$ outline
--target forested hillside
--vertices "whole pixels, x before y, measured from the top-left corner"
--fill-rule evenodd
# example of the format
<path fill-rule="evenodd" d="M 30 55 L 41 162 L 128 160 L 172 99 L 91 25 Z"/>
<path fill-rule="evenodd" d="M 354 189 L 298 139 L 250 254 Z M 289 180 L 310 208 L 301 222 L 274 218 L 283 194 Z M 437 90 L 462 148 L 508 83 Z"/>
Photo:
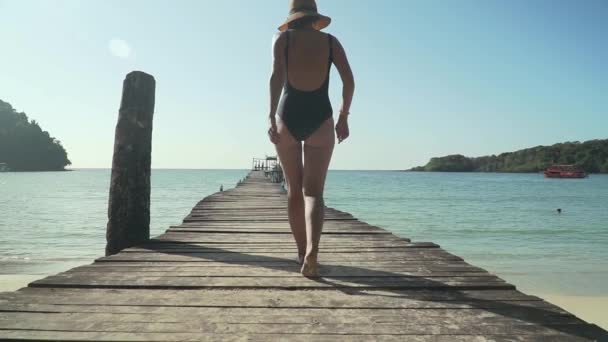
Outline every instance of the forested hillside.
<path fill-rule="evenodd" d="M 65 166 L 72 164 L 68 159 L 67 154 L 60 141 L 51 136 L 48 132 L 43 130 L 35 120 L 30 121 L 25 113 L 18 113 L 10 104 L 0 100 L 0 163 L 6 163 L 11 171 L 51 171 L 64 170 Z"/>
<path fill-rule="evenodd" d="M 541 146 L 495 155 L 479 157 L 466 157 L 462 155 L 455 155 L 433 158 L 424 166 L 413 168 L 412 171 L 435 171 L 458 172 L 537 172 L 555 164 L 574 164 L 583 168 L 590 173 L 608 173 L 608 139 L 602 140 L 592 140 L 584 142 L 568 142 L 547 146 Z"/>

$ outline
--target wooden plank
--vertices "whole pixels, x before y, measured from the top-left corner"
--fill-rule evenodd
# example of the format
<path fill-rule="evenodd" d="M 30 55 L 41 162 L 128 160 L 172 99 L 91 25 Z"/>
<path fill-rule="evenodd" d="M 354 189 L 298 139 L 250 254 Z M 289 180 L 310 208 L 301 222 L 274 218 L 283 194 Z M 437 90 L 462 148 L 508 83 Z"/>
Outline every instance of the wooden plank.
<path fill-rule="evenodd" d="M 217 263 L 174 263 L 134 262 L 130 263 L 114 262 L 102 262 L 73 268 L 71 271 L 99 269 L 105 269 L 109 271 L 128 272 L 132 270 L 137 270 L 142 272 L 151 271 L 161 271 L 165 272 L 178 271 L 222 272 L 263 272 L 286 271 L 299 272 L 300 266 L 294 262 L 277 264 L 272 266 L 264 265 L 248 265 Z M 365 268 L 352 268 L 344 265 L 336 264 L 323 264 L 320 268 L 321 273 L 336 274 L 350 274 L 354 275 L 367 273 L 372 274 L 384 273 L 389 274 L 396 272 L 415 272 L 426 273 L 443 272 L 476 273 L 489 273 L 483 269 L 463 264 L 453 265 L 430 265 L 426 264 L 416 265 L 371 265 Z"/>
<path fill-rule="evenodd" d="M 256 242 L 267 241 L 293 242 L 293 238 L 287 235 L 283 236 L 275 234 L 261 233 L 208 233 L 204 234 L 190 233 L 176 233 L 168 232 L 154 239 L 155 240 L 163 240 L 191 242 L 212 241 L 219 242 L 242 241 Z M 339 234 L 342 236 L 336 236 L 329 234 L 323 237 L 322 243 L 329 242 L 342 242 L 343 237 L 350 237 L 359 241 L 385 241 L 389 242 L 394 241 L 409 241 L 409 239 L 399 238 L 390 234 L 376 234 L 372 235 L 358 234 Z"/>
<path fill-rule="evenodd" d="M 188 228 L 192 229 L 201 228 L 227 228 L 238 229 L 277 229 L 290 231 L 290 227 L 288 222 L 243 222 L 236 223 L 229 221 L 210 221 L 206 222 L 191 222 L 174 225 L 168 228 L 174 228 L 183 229 Z M 381 231 L 386 234 L 390 232 L 377 227 L 358 223 L 361 221 L 352 221 L 351 225 L 349 221 L 341 221 L 335 220 L 324 224 L 323 231 L 329 230 L 358 231 Z"/>
<path fill-rule="evenodd" d="M 172 262 L 193 263 L 220 262 L 247 265 L 255 263 L 266 266 L 274 264 L 290 264 L 295 262 L 296 254 L 292 253 L 283 255 L 278 253 L 276 257 L 268 255 L 240 254 L 241 253 L 185 253 L 175 254 L 153 253 L 123 253 L 112 256 L 99 258 L 95 262 L 141 262 L 145 261 L 154 262 Z M 439 265 L 446 264 L 452 264 L 456 265 L 460 259 L 453 257 L 426 255 L 418 255 L 389 257 L 385 256 L 370 258 L 354 253 L 333 256 L 325 256 L 322 262 L 331 264 L 340 263 L 351 265 L 356 265 L 360 264 L 364 268 L 368 265 L 388 265 L 398 263 L 413 265 L 432 263 Z"/>
<path fill-rule="evenodd" d="M 188 251 L 195 252 L 214 252 L 229 251 L 243 253 L 259 251 L 260 252 L 292 252 L 297 250 L 296 245 L 282 245 L 276 246 L 265 244 L 231 244 L 216 244 L 212 247 L 208 245 L 200 244 L 182 244 L 167 242 L 169 243 L 150 244 L 142 245 L 139 247 L 128 248 L 122 251 L 126 253 L 135 252 L 148 252 L 152 251 L 167 252 L 175 251 L 176 252 Z M 408 248 L 436 248 L 440 247 L 432 243 L 413 243 L 403 242 L 405 243 L 389 244 L 385 245 L 381 244 L 372 244 L 368 245 L 362 244 L 347 244 L 327 246 L 320 246 L 321 253 L 346 253 L 354 251 L 369 252 L 377 251 L 378 252 L 398 251 Z"/>
<path fill-rule="evenodd" d="M 88 306 L 67 306 L 31 305 L 12 306 L 16 311 L 3 312 L 0 316 L 0 321 L 51 321 L 55 322 L 70 321 L 74 323 L 82 323 L 99 321 L 110 322 L 163 322 L 167 323 L 196 322 L 200 320 L 201 315 L 205 316 L 205 321 L 209 323 L 244 324 L 311 324 L 321 321 L 328 324 L 367 324 L 371 323 L 384 324 L 398 324 L 412 322 L 425 325 L 502 324 L 529 324 L 532 315 L 526 316 L 509 309 L 499 309 L 494 312 L 488 312 L 482 309 L 465 309 L 447 310 L 443 309 L 413 310 L 388 310 L 384 311 L 365 309 L 336 310 L 314 309 L 224 308 L 188 308 L 187 312 L 181 312 L 175 308 L 164 308 L 164 311 L 152 311 L 143 306 L 129 307 L 132 311 L 119 310 L 115 311 L 108 309 L 117 307 L 106 307 L 106 311 L 94 312 L 87 311 Z M 559 315 L 538 315 L 533 318 L 537 324 L 584 324 L 584 322 L 572 315 Z"/>
<path fill-rule="evenodd" d="M 5 330 L 1 332 L 8 340 L 53 341 L 157 341 L 165 342 L 202 341 L 208 341 L 219 340 L 228 342 L 237 341 L 252 341 L 256 342 L 279 341 L 288 341 L 298 342 L 311 340 L 312 335 L 274 334 L 217 334 L 173 332 L 169 333 L 120 333 L 53 331 L 19 330 Z M 511 342 L 515 340 L 511 337 L 503 336 L 473 334 L 475 335 L 413 335 L 407 336 L 407 342 L 461 342 L 478 341 Z M 370 342 L 370 335 L 347 335 L 325 334 L 314 334 L 314 340 L 320 342 L 334 342 L 338 337 L 340 341 L 351 342 Z M 568 342 L 589 341 L 588 339 L 557 332 L 554 336 L 543 336 L 542 342 L 563 342 L 566 337 Z M 384 342 L 402 342 L 405 337 L 398 335 L 377 334 L 373 336 L 373 341 Z M 532 335 L 517 336 L 517 342 L 538 342 L 540 337 Z"/>
<path fill-rule="evenodd" d="M 448 277 L 422 278 L 418 277 L 342 277 L 330 278 L 326 277 L 313 280 L 300 277 L 235 277 L 225 276 L 221 277 L 153 276 L 141 276 L 137 274 L 120 274 L 116 276 L 103 273 L 81 275 L 77 273 L 62 273 L 29 283 L 29 287 L 71 287 L 88 288 L 165 289 L 198 289 L 215 288 L 228 289 L 232 288 L 245 289 L 326 289 L 349 288 L 400 289 L 429 289 L 433 290 L 444 289 L 462 290 L 487 289 L 515 289 L 515 287 L 494 276 Z"/>
<path fill-rule="evenodd" d="M 178 247 L 156 248 L 133 248 L 125 251 L 122 253 L 165 253 L 169 254 L 208 253 L 236 253 L 243 254 L 262 253 L 275 254 L 280 253 L 284 254 L 288 253 L 292 255 L 297 252 L 297 248 L 279 247 L 275 249 L 270 246 L 264 247 L 255 247 L 251 248 L 243 247 L 227 249 L 225 248 L 204 248 L 188 247 L 182 248 Z M 400 251 L 401 247 L 384 248 L 380 247 L 370 248 L 363 247 L 359 248 L 336 247 L 332 249 L 327 248 L 320 252 L 325 254 L 336 253 L 344 254 L 349 253 L 376 253 Z"/>
<path fill-rule="evenodd" d="M 269 216 L 257 218 L 255 217 L 227 217 L 225 218 L 212 216 L 208 217 L 194 217 L 190 215 L 183 219 L 183 222 L 274 222 L 282 222 L 287 221 L 287 217 L 278 216 L 274 217 L 269 217 Z M 333 218 L 329 217 L 324 219 L 327 221 L 338 220 L 344 221 L 353 220 L 357 220 L 353 218 L 349 219 L 345 218 Z"/>
<path fill-rule="evenodd" d="M 283 267 L 279 269 L 274 269 L 259 267 L 232 267 L 228 269 L 221 267 L 190 268 L 170 269 L 157 267 L 153 268 L 147 267 L 132 267 L 131 269 L 97 266 L 87 266 L 75 268 L 63 273 L 76 273 L 87 276 L 95 276 L 101 272 L 109 277 L 113 276 L 117 277 L 126 272 L 131 276 L 137 275 L 142 277 L 146 276 L 155 277 L 161 277 L 165 276 L 174 277 L 274 277 L 301 277 L 299 266 L 290 267 Z M 472 277 L 491 276 L 486 272 L 468 272 L 460 270 L 454 271 L 435 271 L 415 269 L 408 270 L 375 271 L 362 269 L 354 271 L 342 268 L 322 268 L 319 272 L 320 276 L 325 278 L 358 277 L 390 278 L 400 276 L 431 278 L 440 277 Z"/>
<path fill-rule="evenodd" d="M 192 262 L 204 262 L 208 261 L 223 262 L 231 262 L 235 263 L 242 262 L 277 262 L 292 261 L 295 257 L 294 253 L 253 253 L 245 254 L 227 251 L 224 253 L 200 253 L 182 252 L 173 254 L 169 253 L 161 253 L 153 252 L 141 253 L 136 252 L 124 253 L 98 259 L 96 261 L 140 261 L 144 260 L 153 261 Z M 324 253 L 319 256 L 323 263 L 330 263 L 347 261 L 367 263 L 380 261 L 384 262 L 441 261 L 458 261 L 463 260 L 459 257 L 445 253 L 406 253 L 401 251 L 397 253 L 391 252 L 331 253 Z"/>
<path fill-rule="evenodd" d="M 461 260 L 463 259 L 451 254 L 440 248 L 404 248 L 402 249 L 390 248 L 386 250 L 375 248 L 368 251 L 361 251 L 353 255 L 353 250 L 343 252 L 336 250 L 327 250 L 319 254 L 323 261 L 332 261 L 332 259 L 347 259 L 351 261 L 356 261 L 360 259 L 364 259 L 363 261 L 393 259 L 401 260 L 418 259 L 434 259 Z M 233 250 L 227 249 L 213 248 L 199 249 L 188 248 L 184 249 L 176 249 L 177 253 L 172 253 L 160 252 L 159 250 L 145 249 L 138 251 L 133 250 L 128 253 L 121 253 L 125 256 L 132 256 L 142 254 L 145 256 L 157 256 L 178 255 L 208 257 L 211 253 L 212 257 L 226 257 L 228 254 L 235 257 L 249 258 L 250 257 L 264 257 L 284 259 L 291 259 L 294 253 L 281 251 L 275 251 L 271 249 L 267 251 L 258 251 L 250 253 L 243 253 Z"/>
<path fill-rule="evenodd" d="M 234 222 L 216 221 L 212 222 L 199 222 L 183 223 L 179 225 L 170 226 L 170 228 L 181 228 L 179 229 L 188 228 L 212 228 L 253 229 L 277 229 L 290 231 L 290 227 L 288 222 L 246 222 L 235 224 Z M 387 234 L 391 233 L 378 227 L 364 224 L 361 224 L 360 221 L 332 221 L 324 223 L 323 231 L 331 230 L 358 231 L 381 231 Z"/>
<path fill-rule="evenodd" d="M 291 231 L 274 229 L 254 228 L 253 229 L 249 228 L 171 228 L 166 231 L 168 233 L 202 233 L 206 234 L 213 233 L 225 233 L 240 234 L 247 233 L 284 234 L 291 236 Z M 386 235 L 391 235 L 387 232 L 368 230 L 355 230 L 349 231 L 330 229 L 323 232 L 324 236 L 337 234 L 341 235 L 345 234 L 354 235 L 366 235 L 373 234 L 377 235 L 381 234 Z"/>
<path fill-rule="evenodd" d="M 464 290 L 460 291 L 450 290 L 441 291 L 409 290 L 379 290 L 361 289 L 354 292 L 345 291 L 269 290 L 231 290 L 215 289 L 186 291 L 174 290 L 152 290 L 142 291 L 123 289 L 86 289 L 32 288 L 28 287 L 16 292 L 0 293 L 0 306 L 7 301 L 66 304 L 176 306 L 235 307 L 311 308 L 372 308 L 395 309 L 444 308 L 472 308 L 476 307 L 486 308 L 518 305 L 527 306 L 534 305 L 550 312 L 566 313 L 565 311 L 534 296 L 527 295 L 518 291 L 506 290 Z"/>
<path fill-rule="evenodd" d="M 206 321 L 211 322 L 238 323 L 311 323 L 320 318 L 329 323 L 354 323 L 365 322 L 394 323 L 416 321 L 422 324 L 441 324 L 452 322 L 472 321 L 483 324 L 493 324 L 510 321 L 526 324 L 532 320 L 536 323 L 584 323 L 573 315 L 547 312 L 526 308 L 495 308 L 490 311 L 483 308 L 459 308 L 453 309 L 437 308 L 428 308 L 424 310 L 408 309 L 366 309 L 286 308 L 227 307 L 169 306 L 122 305 L 83 305 L 69 304 L 63 305 L 28 303 L 12 303 L 2 306 L 1 320 L 10 320 L 24 318 L 46 318 L 50 320 L 73 319 L 91 320 L 95 317 L 104 317 L 105 321 L 121 320 L 132 321 L 158 321 L 173 322 L 198 320 L 201 315 L 206 316 Z M 56 314 L 44 316 L 49 313 Z"/>
<path fill-rule="evenodd" d="M 287 212 L 282 210 L 244 210 L 236 210 L 227 212 L 222 210 L 219 211 L 215 210 L 192 210 L 190 214 L 191 217 L 234 217 L 245 218 L 254 217 L 258 218 L 271 217 L 282 217 L 287 219 Z M 343 214 L 339 213 L 326 213 L 325 217 L 328 218 L 342 219 L 349 220 L 353 219 L 352 215 Z"/>
<path fill-rule="evenodd" d="M 275 244 L 288 245 L 293 242 L 287 237 L 282 237 L 250 238 L 244 238 L 237 236 L 237 234 L 218 240 L 208 234 L 197 234 L 177 233 L 170 236 L 167 233 L 151 239 L 148 243 L 165 243 L 198 244 L 202 244 L 211 246 L 225 244 L 250 244 L 254 245 L 265 244 Z M 332 238 L 331 236 L 324 236 L 326 237 L 322 242 L 322 246 L 367 245 L 381 245 L 385 242 L 387 245 L 407 242 L 411 240 L 401 238 L 385 240 L 381 239 L 368 239 L 364 237 L 351 244 L 341 239 Z"/>
<path fill-rule="evenodd" d="M 294 324 L 290 323 L 278 324 L 235 324 L 199 322 L 151 322 L 97 322 L 74 324 L 70 321 L 58 322 L 41 320 L 5 321 L 0 320 L 0 329 L 13 329 L 59 331 L 96 332 L 103 331 L 125 333 L 198 333 L 202 332 L 214 334 L 278 334 L 295 335 L 306 334 L 361 335 L 372 336 L 384 333 L 406 336 L 411 335 L 454 335 L 473 334 L 510 336 L 515 335 L 564 336 L 560 331 L 556 330 L 552 324 L 538 325 L 529 324 L 466 325 L 425 325 L 416 323 L 386 324 L 377 323 L 373 324 L 329 323 L 319 322 L 308 324 Z M 560 327 L 570 333 L 578 332 L 586 328 L 586 324 L 561 324 Z"/>
<path fill-rule="evenodd" d="M 194 248 L 200 247 L 205 248 L 229 248 L 231 249 L 260 247 L 265 248 L 271 247 L 276 248 L 295 248 L 295 244 L 285 244 L 280 241 L 258 242 L 251 242 L 243 241 L 239 242 L 221 241 L 216 241 L 213 243 L 204 243 L 193 241 L 177 241 L 153 239 L 146 244 L 138 245 L 142 248 L 153 248 L 167 246 L 177 246 L 185 248 L 191 247 Z M 428 248 L 440 247 L 437 244 L 426 242 L 412 242 L 402 239 L 392 241 L 353 241 L 352 243 L 342 240 L 337 240 L 329 242 L 323 241 L 320 247 L 321 249 L 342 248 Z"/>

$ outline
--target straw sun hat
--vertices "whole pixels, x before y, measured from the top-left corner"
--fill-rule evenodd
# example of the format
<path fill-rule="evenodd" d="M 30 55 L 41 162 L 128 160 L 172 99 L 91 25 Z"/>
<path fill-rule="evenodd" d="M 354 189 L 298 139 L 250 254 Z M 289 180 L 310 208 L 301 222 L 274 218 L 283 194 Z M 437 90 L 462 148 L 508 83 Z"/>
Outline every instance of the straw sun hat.
<path fill-rule="evenodd" d="M 311 16 L 318 17 L 317 21 L 313 25 L 315 29 L 320 30 L 328 26 L 331 22 L 331 18 L 323 15 L 319 14 L 317 10 L 317 6 L 315 0 L 290 0 L 290 7 L 289 15 L 283 23 L 278 29 L 281 31 L 287 30 L 289 23 L 301 18 Z"/>

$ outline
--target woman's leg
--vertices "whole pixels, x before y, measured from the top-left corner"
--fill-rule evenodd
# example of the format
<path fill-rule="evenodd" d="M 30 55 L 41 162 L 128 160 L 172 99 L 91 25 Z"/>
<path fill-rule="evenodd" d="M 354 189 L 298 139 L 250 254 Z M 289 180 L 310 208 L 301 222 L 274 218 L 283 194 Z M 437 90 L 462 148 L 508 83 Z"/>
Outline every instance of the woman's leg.
<path fill-rule="evenodd" d="M 304 161 L 303 182 L 307 243 L 306 254 L 301 272 L 304 276 L 313 277 L 318 276 L 318 266 L 317 259 L 324 218 L 324 204 L 323 193 L 327 172 L 332 155 L 335 142 L 335 136 L 333 124 L 333 119 L 327 119 L 318 130 L 305 141 L 304 146 Z"/>
<path fill-rule="evenodd" d="M 276 150 L 281 163 L 287 187 L 288 197 L 288 215 L 290 227 L 298 249 L 298 260 L 302 264 L 306 249 L 306 236 L 304 212 L 304 201 L 302 189 L 303 170 L 302 159 L 302 143 L 293 138 L 289 131 L 282 121 L 278 119 L 277 124 L 277 129 L 281 140 L 276 145 Z"/>

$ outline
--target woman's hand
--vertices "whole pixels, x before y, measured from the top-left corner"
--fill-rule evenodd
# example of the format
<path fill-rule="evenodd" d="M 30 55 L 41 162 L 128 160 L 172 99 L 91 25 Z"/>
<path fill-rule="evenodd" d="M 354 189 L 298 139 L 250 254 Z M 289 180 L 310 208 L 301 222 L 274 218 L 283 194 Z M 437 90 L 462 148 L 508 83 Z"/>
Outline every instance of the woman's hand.
<path fill-rule="evenodd" d="M 337 137 L 338 139 L 338 143 L 340 143 L 349 137 L 348 115 L 340 115 L 337 123 L 335 128 Z"/>
<path fill-rule="evenodd" d="M 268 130 L 268 133 L 270 140 L 273 144 L 277 144 L 279 141 L 279 136 L 275 117 L 270 117 L 269 122 L 270 120 L 270 126 Z"/>

